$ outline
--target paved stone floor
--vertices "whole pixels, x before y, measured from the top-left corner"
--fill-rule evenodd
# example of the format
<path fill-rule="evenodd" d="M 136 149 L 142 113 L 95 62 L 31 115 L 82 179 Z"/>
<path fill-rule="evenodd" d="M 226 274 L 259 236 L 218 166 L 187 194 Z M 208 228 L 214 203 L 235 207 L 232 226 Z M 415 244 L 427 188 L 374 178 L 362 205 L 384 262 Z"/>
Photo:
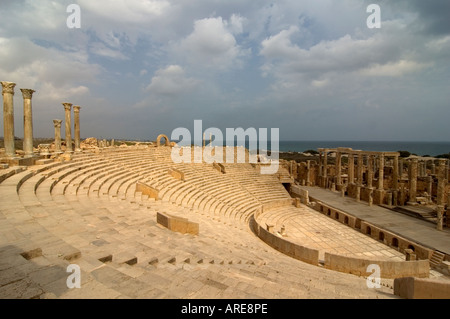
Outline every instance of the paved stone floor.
<path fill-rule="evenodd" d="M 433 224 L 422 220 L 399 213 L 394 212 L 385 208 L 376 205 L 370 206 L 366 203 L 362 202 L 357 202 L 353 199 L 348 197 L 342 198 L 339 193 L 315 187 L 301 187 L 309 192 L 310 197 L 319 199 L 324 202 L 338 209 L 392 232 L 413 240 L 427 247 L 450 254 L 450 230 L 446 229 L 443 231 L 436 230 Z"/>
<path fill-rule="evenodd" d="M 319 250 L 319 259 L 323 260 L 325 252 L 348 256 L 363 257 L 374 257 L 394 261 L 404 261 L 406 257 L 402 253 L 383 244 L 343 224 L 321 214 L 306 206 L 302 206 L 301 208 L 287 207 L 271 211 L 260 217 L 270 224 L 274 224 L 276 229 L 280 229 L 283 224 L 286 228 L 287 236 L 285 239 L 303 246 Z M 276 221 L 272 216 L 277 216 L 277 211 L 283 215 L 289 215 L 289 218 L 283 219 Z"/>

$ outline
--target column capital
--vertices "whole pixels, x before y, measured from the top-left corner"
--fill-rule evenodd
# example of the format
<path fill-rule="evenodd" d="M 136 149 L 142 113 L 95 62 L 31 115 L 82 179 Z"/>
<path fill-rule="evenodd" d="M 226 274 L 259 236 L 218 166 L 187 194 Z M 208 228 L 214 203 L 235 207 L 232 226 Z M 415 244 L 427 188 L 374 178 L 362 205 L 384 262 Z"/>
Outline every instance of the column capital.
<path fill-rule="evenodd" d="M 62 103 L 62 106 L 63 104 L 65 110 L 68 111 L 70 111 L 73 104 L 71 103 Z"/>
<path fill-rule="evenodd" d="M 73 106 L 73 109 L 75 113 L 79 113 L 81 108 L 81 106 Z"/>
<path fill-rule="evenodd" d="M 55 128 L 60 128 L 61 126 L 62 120 L 56 119 L 53 120 L 53 121 Z"/>
<path fill-rule="evenodd" d="M 0 82 L 2 86 L 2 95 L 6 93 L 9 93 L 14 95 L 14 88 L 16 85 L 16 83 L 12 82 L 3 81 L 1 82 Z"/>
<path fill-rule="evenodd" d="M 35 91 L 36 90 L 28 89 L 20 89 L 22 93 L 24 99 L 31 99 L 33 94 Z"/>

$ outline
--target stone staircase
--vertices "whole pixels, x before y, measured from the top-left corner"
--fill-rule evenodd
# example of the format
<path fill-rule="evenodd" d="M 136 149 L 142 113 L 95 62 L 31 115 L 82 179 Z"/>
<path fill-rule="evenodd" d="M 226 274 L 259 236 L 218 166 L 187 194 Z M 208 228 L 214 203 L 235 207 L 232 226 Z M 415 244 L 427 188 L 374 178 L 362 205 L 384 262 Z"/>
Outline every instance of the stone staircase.
<path fill-rule="evenodd" d="M 446 255 L 442 253 L 436 250 L 434 250 L 432 255 L 430 259 L 430 265 L 431 267 L 435 267 L 439 265 L 443 262 L 445 256 Z"/>

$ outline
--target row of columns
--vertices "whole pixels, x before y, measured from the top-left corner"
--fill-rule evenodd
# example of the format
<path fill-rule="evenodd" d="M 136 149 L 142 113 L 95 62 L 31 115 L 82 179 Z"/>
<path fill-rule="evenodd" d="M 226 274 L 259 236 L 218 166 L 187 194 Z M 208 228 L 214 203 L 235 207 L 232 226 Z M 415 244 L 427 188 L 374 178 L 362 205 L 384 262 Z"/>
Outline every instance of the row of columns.
<path fill-rule="evenodd" d="M 356 185 L 356 196 L 358 201 L 360 195 L 360 191 L 363 186 L 363 178 L 364 156 L 366 156 L 367 162 L 367 187 L 371 190 L 369 203 L 373 200 L 372 193 L 374 171 L 378 169 L 378 182 L 376 186 L 376 191 L 381 193 L 384 189 L 384 169 L 386 161 L 386 157 L 392 157 L 392 193 L 388 193 L 388 203 L 392 202 L 397 205 L 399 192 L 403 200 L 405 195 L 404 183 L 399 189 L 399 178 L 401 178 L 404 164 L 403 159 L 399 162 L 399 153 L 393 152 L 372 152 L 354 151 L 350 149 L 339 148 L 337 149 L 319 149 L 319 175 L 322 180 L 322 184 L 327 188 L 328 174 L 328 153 L 332 152 L 336 154 L 335 165 L 335 185 L 341 187 L 341 193 L 343 189 L 341 169 L 343 152 L 348 154 L 348 185 L 352 184 Z M 437 185 L 437 229 L 442 230 L 443 226 L 443 219 L 445 208 L 445 190 L 448 180 L 448 168 L 446 159 L 434 159 L 433 161 L 437 161 L 437 170 L 436 174 L 438 182 Z M 409 159 L 408 169 L 409 191 L 409 204 L 415 204 L 417 201 L 417 185 L 419 174 L 423 178 L 423 170 L 427 167 L 424 165 L 419 166 L 419 159 L 416 157 Z M 431 196 L 433 177 L 429 176 L 427 193 Z M 356 178 L 355 184 L 355 155 L 357 157 Z M 432 172 L 436 171 L 436 166 L 433 162 L 432 167 Z M 446 204 L 450 205 L 450 201 Z"/>
<path fill-rule="evenodd" d="M 13 100 L 16 83 L 12 82 L 4 81 L 0 82 L 2 86 L 4 131 L 4 144 L 6 157 L 11 158 L 15 158 L 14 129 L 14 105 Z M 23 96 L 24 136 L 23 145 L 24 157 L 33 157 L 33 131 L 32 108 L 32 97 L 35 90 L 29 89 L 20 89 Z M 63 103 L 65 110 L 65 126 L 66 152 L 72 152 L 71 119 L 71 113 L 72 103 Z M 74 115 L 75 147 L 75 151 L 81 151 L 80 144 L 80 120 L 79 115 L 81 106 L 74 106 Z M 55 131 L 55 144 L 56 152 L 61 152 L 61 120 L 53 120 Z"/>
<path fill-rule="evenodd" d="M 326 180 L 328 177 L 328 152 L 335 152 L 336 156 L 335 164 L 336 178 L 336 185 L 342 185 L 341 171 L 342 163 L 342 156 L 345 151 L 339 151 L 324 149 L 319 149 L 319 158 L 320 162 L 319 171 L 319 175 Z M 352 152 L 348 151 L 348 184 L 355 184 L 355 155 L 357 155 L 356 180 L 356 185 L 361 186 L 363 185 L 363 179 L 364 155 L 362 152 L 356 151 Z M 379 153 L 377 156 L 378 181 L 377 190 L 384 190 L 384 175 L 385 157 L 384 153 Z M 368 187 L 372 187 L 374 173 L 373 175 L 375 155 L 369 153 L 367 160 L 368 168 L 367 181 Z M 399 154 L 391 154 L 394 158 L 394 167 L 393 172 L 394 188 L 398 188 L 398 179 L 399 175 L 398 170 L 398 158 Z"/>
<path fill-rule="evenodd" d="M 75 106 L 71 103 L 61 103 L 64 107 L 65 113 L 65 132 L 66 152 L 69 153 L 73 152 L 72 142 L 71 125 L 71 111 L 73 105 L 74 117 L 74 133 L 75 151 L 77 152 L 81 151 L 80 142 L 80 117 L 79 117 L 81 106 Z M 55 148 L 57 152 L 61 152 L 61 133 L 60 133 L 62 121 L 57 119 L 53 120 L 55 131 Z"/>
<path fill-rule="evenodd" d="M 1 82 L 2 87 L 4 126 L 4 139 L 5 153 L 6 157 L 11 158 L 15 157 L 15 149 L 14 138 L 15 134 L 14 125 L 14 108 L 13 97 L 15 93 L 14 90 L 16 83 L 4 81 Z M 31 89 L 20 89 L 23 97 L 24 113 L 24 131 L 23 150 L 25 154 L 25 157 L 33 157 L 33 135 L 32 112 L 32 101 L 31 103 L 32 96 L 35 91 Z"/>

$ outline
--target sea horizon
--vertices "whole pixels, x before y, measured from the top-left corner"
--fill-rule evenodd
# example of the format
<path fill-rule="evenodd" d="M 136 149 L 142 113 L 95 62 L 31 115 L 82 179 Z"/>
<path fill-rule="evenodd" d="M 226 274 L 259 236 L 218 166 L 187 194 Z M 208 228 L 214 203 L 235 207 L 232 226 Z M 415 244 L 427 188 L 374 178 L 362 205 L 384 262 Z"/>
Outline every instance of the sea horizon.
<path fill-rule="evenodd" d="M 280 152 L 303 152 L 309 150 L 316 150 L 319 148 L 331 148 L 344 147 L 351 148 L 355 150 L 374 151 L 406 151 L 419 156 L 436 156 L 450 153 L 450 142 L 440 142 L 422 141 L 418 142 L 410 141 L 333 141 L 329 140 L 317 141 L 285 140 L 279 142 L 279 148 Z"/>
<path fill-rule="evenodd" d="M 353 141 L 321 140 L 313 141 L 309 140 L 279 140 L 279 152 L 304 152 L 308 150 L 317 150 L 319 148 L 334 148 L 341 147 L 352 148 L 353 150 L 376 151 L 391 151 L 395 152 L 400 151 L 406 151 L 419 156 L 436 156 L 446 154 L 450 154 L 450 141 L 446 142 L 447 141 Z M 127 141 L 150 142 L 155 140 L 141 139 L 132 139 L 116 138 L 116 141 Z M 267 149 L 271 150 L 271 141 L 267 141 Z M 201 142 L 197 142 L 192 141 L 192 144 L 201 145 Z M 248 149 L 248 140 L 245 144 Z M 208 139 L 206 145 L 210 144 Z M 36 139 L 46 139 L 41 137 Z M 241 141 L 239 145 L 243 144 Z"/>
<path fill-rule="evenodd" d="M 406 151 L 419 156 L 430 156 L 434 157 L 439 155 L 450 154 L 450 142 L 433 142 L 421 141 L 417 142 L 411 141 L 330 141 L 325 140 L 321 141 L 281 140 L 278 145 L 279 152 L 304 152 L 309 150 L 313 150 L 317 151 L 318 148 L 336 148 L 340 147 L 351 148 L 354 150 L 373 151 L 382 151 L 391 152 Z M 260 144 L 258 148 L 264 150 L 271 150 L 271 141 L 268 141 L 262 148 Z M 243 141 L 235 142 L 235 145 L 244 145 Z M 249 144 L 247 140 L 245 143 L 246 148 L 251 149 Z M 200 146 L 201 142 L 197 141 L 191 143 Z M 204 144 L 209 145 L 209 139 Z M 216 146 L 213 140 L 213 146 Z M 225 141 L 224 146 L 227 144 Z"/>

